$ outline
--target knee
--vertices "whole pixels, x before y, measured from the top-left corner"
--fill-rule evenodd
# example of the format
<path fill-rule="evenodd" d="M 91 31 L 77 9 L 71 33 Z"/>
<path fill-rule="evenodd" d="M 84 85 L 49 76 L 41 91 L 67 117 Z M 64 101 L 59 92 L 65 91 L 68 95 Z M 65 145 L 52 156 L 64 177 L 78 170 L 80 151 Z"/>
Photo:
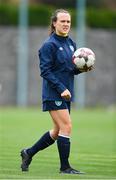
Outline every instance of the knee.
<path fill-rule="evenodd" d="M 50 131 L 50 135 L 55 141 L 57 138 L 59 133 L 59 129 L 53 129 L 51 130 Z"/>
<path fill-rule="evenodd" d="M 70 123 L 68 123 L 65 128 L 66 128 L 67 133 L 70 134 L 71 134 L 72 126 L 72 124 Z"/>
<path fill-rule="evenodd" d="M 68 135 L 69 136 L 71 134 L 72 126 L 71 122 L 69 122 L 61 126 L 60 131 L 61 134 Z"/>

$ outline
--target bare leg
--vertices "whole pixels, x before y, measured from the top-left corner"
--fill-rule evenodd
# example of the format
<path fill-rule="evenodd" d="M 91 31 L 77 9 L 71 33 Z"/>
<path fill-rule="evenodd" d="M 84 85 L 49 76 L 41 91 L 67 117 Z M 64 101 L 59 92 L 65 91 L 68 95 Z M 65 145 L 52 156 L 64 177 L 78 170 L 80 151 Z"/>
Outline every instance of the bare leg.
<path fill-rule="evenodd" d="M 69 113 L 67 109 L 62 109 L 64 110 L 60 110 L 50 111 L 50 114 L 53 120 L 54 124 L 56 124 L 59 129 L 59 132 L 57 140 L 57 145 L 59 153 L 61 168 L 60 166 L 60 170 L 65 170 L 71 167 L 70 166 L 70 165 L 68 160 L 70 152 L 70 141 L 71 127 L 72 127 L 71 123 L 71 119 Z"/>

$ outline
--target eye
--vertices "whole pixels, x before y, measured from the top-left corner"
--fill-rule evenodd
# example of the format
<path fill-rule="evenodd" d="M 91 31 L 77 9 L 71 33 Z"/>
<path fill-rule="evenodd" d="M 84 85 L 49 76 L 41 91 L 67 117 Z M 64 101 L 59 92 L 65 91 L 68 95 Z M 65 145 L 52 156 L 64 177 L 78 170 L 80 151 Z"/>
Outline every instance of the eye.
<path fill-rule="evenodd" d="M 70 23 L 70 21 L 69 20 L 65 21 L 66 20 L 61 20 L 62 23 L 66 23 L 64 22 Z"/>
<path fill-rule="evenodd" d="M 61 20 L 62 23 L 65 23 L 65 20 Z"/>

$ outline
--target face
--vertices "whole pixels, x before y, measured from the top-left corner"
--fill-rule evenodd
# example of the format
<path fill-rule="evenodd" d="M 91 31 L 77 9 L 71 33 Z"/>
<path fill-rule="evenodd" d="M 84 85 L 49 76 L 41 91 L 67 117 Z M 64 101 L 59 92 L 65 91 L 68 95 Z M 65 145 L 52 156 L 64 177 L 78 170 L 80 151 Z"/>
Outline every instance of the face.
<path fill-rule="evenodd" d="M 67 36 L 70 30 L 71 23 L 71 19 L 70 14 L 61 12 L 57 14 L 57 21 L 52 24 L 54 25 L 56 32 L 56 34 L 62 36 Z"/>

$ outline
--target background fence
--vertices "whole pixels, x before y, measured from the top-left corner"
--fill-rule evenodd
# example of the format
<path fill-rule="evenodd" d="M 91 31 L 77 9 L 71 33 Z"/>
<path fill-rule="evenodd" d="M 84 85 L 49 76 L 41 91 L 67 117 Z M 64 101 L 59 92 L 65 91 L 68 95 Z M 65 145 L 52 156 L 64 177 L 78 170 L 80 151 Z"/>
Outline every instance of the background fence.
<path fill-rule="evenodd" d="M 95 52 L 96 56 L 95 70 L 91 72 L 86 73 L 86 106 L 91 106 L 106 105 L 104 106 L 114 105 L 116 102 L 116 70 L 115 72 L 116 63 L 115 59 L 116 59 L 115 49 L 116 45 L 115 38 L 116 40 L 116 32 L 112 30 L 92 29 L 87 29 L 86 36 L 86 46 L 90 48 Z M 17 105 L 17 62 L 18 40 L 18 28 L 14 27 L 10 27 L 6 28 L 4 27 L 0 27 L 0 105 Z M 39 61 L 37 52 L 45 38 L 48 36 L 48 28 L 30 28 L 28 31 L 29 42 L 28 69 L 28 105 L 39 105 L 41 102 L 41 79 L 39 70 L 38 65 L 39 65 Z M 77 30 L 73 29 L 70 35 L 74 39 L 76 39 L 76 31 Z M 79 93 L 76 90 L 75 93 Z"/>

